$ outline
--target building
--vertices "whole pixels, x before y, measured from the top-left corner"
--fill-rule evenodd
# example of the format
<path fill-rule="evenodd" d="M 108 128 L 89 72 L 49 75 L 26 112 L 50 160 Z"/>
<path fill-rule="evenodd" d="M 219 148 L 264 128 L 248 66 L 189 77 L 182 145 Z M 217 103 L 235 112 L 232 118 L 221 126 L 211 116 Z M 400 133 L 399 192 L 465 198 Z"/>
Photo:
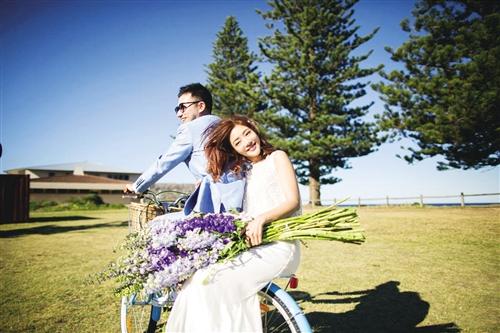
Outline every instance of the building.
<path fill-rule="evenodd" d="M 40 178 L 30 179 L 30 201 L 37 201 L 46 200 L 60 202 L 68 201 L 72 198 L 85 196 L 92 193 L 96 193 L 107 203 L 129 203 L 122 199 L 123 190 L 127 181 L 87 175 L 72 175 L 55 176 Z"/>
<path fill-rule="evenodd" d="M 64 202 L 76 197 L 80 197 L 92 193 L 96 193 L 107 203 L 120 203 L 125 204 L 130 201 L 122 198 L 124 188 L 125 184 L 135 182 L 141 173 L 133 172 L 107 166 L 85 162 L 77 163 L 59 164 L 19 168 L 6 170 L 6 174 L 17 175 L 30 175 L 30 184 L 29 188 L 30 194 L 30 201 L 37 201 L 46 200 L 60 202 Z M 194 184 L 175 184 L 157 183 L 151 188 L 155 192 L 172 192 L 170 193 L 165 193 L 160 197 L 165 200 L 174 200 L 180 193 L 191 193 L 194 189 Z"/>
<path fill-rule="evenodd" d="M 125 184 L 134 182 L 140 175 L 140 173 L 124 170 L 107 166 L 85 162 L 77 163 L 59 164 L 19 168 L 6 170 L 7 174 L 20 175 L 30 175 L 30 201 L 49 200 L 59 202 L 63 202 L 75 197 L 80 197 L 92 193 L 96 193 L 101 196 L 106 203 L 125 203 L 122 197 L 122 192 Z"/>

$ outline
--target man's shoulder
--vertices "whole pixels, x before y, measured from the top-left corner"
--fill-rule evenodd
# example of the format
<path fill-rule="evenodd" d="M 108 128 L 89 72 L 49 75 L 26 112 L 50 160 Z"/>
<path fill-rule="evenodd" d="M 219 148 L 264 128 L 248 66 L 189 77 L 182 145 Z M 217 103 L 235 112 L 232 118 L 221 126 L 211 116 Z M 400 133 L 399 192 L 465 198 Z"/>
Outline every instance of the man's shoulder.
<path fill-rule="evenodd" d="M 183 124 L 184 125 L 191 130 L 203 130 L 212 124 L 220 120 L 220 117 L 213 115 L 206 115 L 198 118 L 190 122 Z"/>
<path fill-rule="evenodd" d="M 211 115 L 207 115 L 199 117 L 196 119 L 188 123 L 189 124 L 201 124 L 212 123 L 220 120 L 220 117 L 210 114 Z"/>

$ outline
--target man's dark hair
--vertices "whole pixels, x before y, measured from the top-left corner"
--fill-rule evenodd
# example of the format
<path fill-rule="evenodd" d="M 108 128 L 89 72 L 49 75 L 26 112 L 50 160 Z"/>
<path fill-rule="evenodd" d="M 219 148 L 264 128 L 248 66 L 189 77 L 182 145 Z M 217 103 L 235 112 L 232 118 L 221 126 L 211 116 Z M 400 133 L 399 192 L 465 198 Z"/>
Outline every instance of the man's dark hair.
<path fill-rule="evenodd" d="M 191 93 L 192 96 L 205 102 L 206 108 L 205 112 L 208 114 L 211 114 L 212 106 L 212 96 L 209 90 L 205 87 L 199 83 L 193 83 L 188 85 L 180 87 L 179 92 L 177 96 L 178 97 L 186 93 Z"/>

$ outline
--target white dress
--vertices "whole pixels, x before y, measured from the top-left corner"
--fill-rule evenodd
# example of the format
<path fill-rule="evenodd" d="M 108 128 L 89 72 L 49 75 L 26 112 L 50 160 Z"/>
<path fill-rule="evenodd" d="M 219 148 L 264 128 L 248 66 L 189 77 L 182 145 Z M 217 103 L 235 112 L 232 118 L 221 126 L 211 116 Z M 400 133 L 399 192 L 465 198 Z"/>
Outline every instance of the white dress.
<path fill-rule="evenodd" d="M 282 275 L 289 275 L 295 272 L 298 268 L 300 256 L 300 247 L 298 242 L 282 241 L 255 247 L 243 253 L 230 262 L 213 265 L 198 271 L 186 282 L 179 293 L 168 320 L 166 332 L 170 333 L 177 332 L 203 333 L 262 332 L 260 310 L 257 292 L 273 279 Z M 277 206 L 285 200 L 285 196 L 276 179 L 275 155 L 271 154 L 264 160 L 253 165 L 252 169 L 248 172 L 244 203 L 244 211 L 251 216 L 256 216 Z M 289 215 L 295 215 L 301 212 L 297 211 Z"/>

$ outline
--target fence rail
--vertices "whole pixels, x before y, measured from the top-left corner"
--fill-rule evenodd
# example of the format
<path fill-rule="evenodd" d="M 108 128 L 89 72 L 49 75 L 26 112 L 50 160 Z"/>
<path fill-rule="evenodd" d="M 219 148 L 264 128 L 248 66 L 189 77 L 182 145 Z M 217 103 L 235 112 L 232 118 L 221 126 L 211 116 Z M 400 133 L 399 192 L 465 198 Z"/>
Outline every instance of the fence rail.
<path fill-rule="evenodd" d="M 362 206 L 363 203 L 376 201 L 381 202 L 385 202 L 386 207 L 396 203 L 393 202 L 396 200 L 416 200 L 421 207 L 424 206 L 426 199 L 460 199 L 460 206 L 465 207 L 467 204 L 465 198 L 468 197 L 491 196 L 500 198 L 500 193 L 491 193 L 469 194 L 460 193 L 460 195 L 449 195 L 427 196 L 422 195 L 418 196 L 406 197 L 393 197 L 389 196 L 374 198 L 363 198 L 359 197 L 355 199 L 350 199 L 343 202 L 344 204 L 349 203 L 356 202 L 358 206 Z M 338 201 L 335 197 L 334 199 L 322 199 L 323 202 L 331 202 L 335 203 Z M 500 204 L 500 200 L 496 203 Z M 379 204 L 384 206 L 384 203 Z"/>

